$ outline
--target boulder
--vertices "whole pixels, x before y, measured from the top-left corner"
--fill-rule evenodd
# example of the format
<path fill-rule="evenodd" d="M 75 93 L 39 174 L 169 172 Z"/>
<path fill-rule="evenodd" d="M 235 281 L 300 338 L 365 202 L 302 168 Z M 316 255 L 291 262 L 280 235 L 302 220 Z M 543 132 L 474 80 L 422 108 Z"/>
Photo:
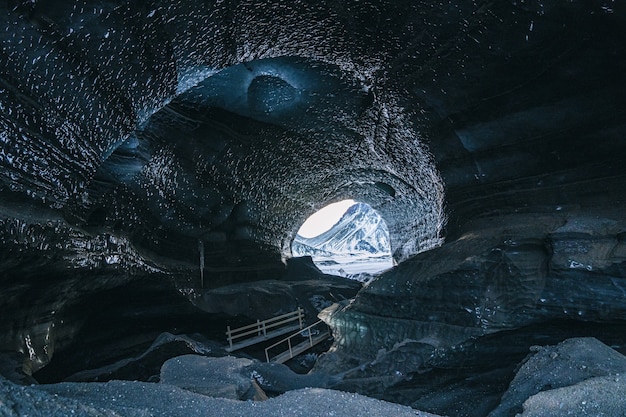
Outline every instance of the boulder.
<path fill-rule="evenodd" d="M 502 397 L 501 404 L 488 417 L 507 417 L 523 411 L 523 416 L 590 415 L 623 415 L 623 412 L 614 414 L 610 411 L 615 409 L 610 403 L 623 410 L 626 404 L 622 391 L 616 388 L 625 384 L 621 375 L 626 374 L 626 357 L 594 338 L 572 338 L 554 346 L 534 347 L 535 352 L 523 363 L 509 387 Z M 557 414 L 552 414 L 546 410 L 562 410 Z M 565 408 L 570 411 L 579 410 L 573 414 L 566 414 Z M 610 381 L 618 385 L 613 386 Z"/>
<path fill-rule="evenodd" d="M 170 385 L 211 397 L 226 398 L 235 400 L 250 399 L 266 399 L 266 396 L 250 376 L 244 376 L 243 370 L 253 363 L 250 359 L 238 358 L 230 356 L 218 358 L 209 358 L 196 355 L 185 355 L 167 360 L 161 368 L 160 383 Z"/>

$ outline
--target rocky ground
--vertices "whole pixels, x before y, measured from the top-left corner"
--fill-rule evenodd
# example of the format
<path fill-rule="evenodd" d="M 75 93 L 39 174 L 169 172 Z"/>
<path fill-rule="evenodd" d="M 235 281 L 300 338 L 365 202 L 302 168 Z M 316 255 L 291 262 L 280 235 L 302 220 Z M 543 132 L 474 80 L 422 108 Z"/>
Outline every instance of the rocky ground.
<path fill-rule="evenodd" d="M 0 377 L 0 416 L 142 416 L 270 416 L 274 417 L 287 416 L 437 416 L 427 412 L 357 394 L 331 389 L 340 382 L 340 377 L 320 374 L 298 375 L 283 365 L 262 363 L 258 361 L 230 356 L 208 357 L 201 353 L 171 358 L 163 364 L 158 382 L 123 381 L 95 382 L 66 382 L 54 384 L 20 385 Z M 527 358 L 520 364 L 512 381 L 497 407 L 489 413 L 487 417 L 588 416 L 617 416 L 626 414 L 626 399 L 622 394 L 626 388 L 626 357 L 594 338 L 573 338 L 552 346 L 533 346 Z M 462 402 L 469 399 L 456 398 L 458 410 L 463 410 Z"/>
<path fill-rule="evenodd" d="M 567 340 L 555 346 L 535 347 L 527 359 L 520 367 L 507 392 L 503 395 L 500 406 L 490 413 L 488 417 L 501 417 L 519 415 L 524 417 L 535 416 L 617 416 L 626 414 L 626 400 L 622 394 L 626 385 L 624 377 L 626 369 L 626 357 L 593 338 L 578 338 Z"/>
<path fill-rule="evenodd" d="M 217 416 L 224 417 L 247 416 L 271 417 L 288 416 L 354 416 L 358 415 L 379 416 L 434 416 L 428 413 L 418 412 L 408 407 L 381 401 L 355 394 L 321 389 L 305 389 L 293 391 L 279 397 L 263 401 L 240 401 L 206 396 L 170 385 L 164 384 L 124 381 L 113 381 L 105 383 L 66 383 L 37 387 L 15 385 L 5 380 L 0 380 L 0 416 L 102 416 L 146 417 L 151 416 L 179 416 L 183 417 L 200 416 Z"/>

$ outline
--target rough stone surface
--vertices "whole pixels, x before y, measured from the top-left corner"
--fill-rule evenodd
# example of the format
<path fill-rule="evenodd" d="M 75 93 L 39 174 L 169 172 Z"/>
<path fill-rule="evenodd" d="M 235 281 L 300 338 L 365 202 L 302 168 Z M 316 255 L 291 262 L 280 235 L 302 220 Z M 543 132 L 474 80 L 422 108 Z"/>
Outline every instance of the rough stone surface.
<path fill-rule="evenodd" d="M 623 396 L 626 384 L 621 377 L 601 377 L 591 378 L 571 386 L 539 392 L 524 402 L 524 411 L 517 416 L 524 417 L 548 417 L 575 416 L 590 416 L 604 417 L 624 415 L 626 411 L 626 401 Z"/>
<path fill-rule="evenodd" d="M 247 399 L 249 392 L 254 390 L 251 376 L 246 377 L 241 374 L 242 369 L 251 364 L 252 360 L 229 356 L 218 358 L 204 358 L 193 355 L 187 355 L 170 359 L 163 364 L 160 375 L 160 383 L 176 386 L 189 391 L 212 397 L 227 398 L 235 400 Z"/>
<path fill-rule="evenodd" d="M 524 403 L 524 416 L 555 415 L 595 415 L 621 415 L 626 406 L 626 400 L 620 392 L 624 385 L 623 376 L 626 372 L 626 357 L 593 338 L 569 339 L 556 346 L 535 347 L 535 351 L 520 368 L 507 391 L 503 396 L 499 407 L 491 413 L 488 417 L 502 417 L 521 412 Z"/>
<path fill-rule="evenodd" d="M 160 382 L 164 384 L 172 385 L 208 396 L 244 400 L 253 400 L 266 399 L 265 393 L 274 396 L 295 390 L 306 388 L 327 388 L 337 381 L 323 374 L 297 374 L 285 365 L 276 363 L 269 363 L 230 356 L 217 358 L 205 357 L 194 355 L 186 355 L 170 359 L 161 367 Z"/>
<path fill-rule="evenodd" d="M 163 384 L 123 381 L 114 381 L 106 383 L 66 383 L 54 385 L 35 387 L 18 386 L 0 378 L 0 415 L 13 417 L 24 416 L 38 417 L 51 416 L 57 417 L 70 415 L 83 416 L 119 416 L 132 417 L 165 416 L 179 417 L 200 416 L 231 417 L 252 415 L 262 417 L 325 417 L 330 415 L 343 416 L 365 415 L 380 417 L 392 415 L 400 417 L 437 417 L 432 414 L 417 411 L 410 408 L 369 398 L 359 395 L 320 389 L 309 389 L 293 391 L 282 396 L 262 402 L 238 401 L 208 397 Z"/>

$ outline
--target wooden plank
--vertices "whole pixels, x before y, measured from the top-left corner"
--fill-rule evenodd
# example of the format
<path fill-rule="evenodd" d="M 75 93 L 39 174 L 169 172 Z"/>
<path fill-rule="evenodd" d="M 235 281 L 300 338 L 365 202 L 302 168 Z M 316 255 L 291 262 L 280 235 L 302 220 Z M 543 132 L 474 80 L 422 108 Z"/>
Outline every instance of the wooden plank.
<path fill-rule="evenodd" d="M 252 338 L 246 339 L 242 341 L 237 343 L 233 343 L 232 347 L 228 346 L 225 350 L 228 352 L 231 352 L 269 340 L 300 329 L 299 324 L 290 326 L 274 330 L 270 332 L 267 332 L 267 334 Z"/>
<path fill-rule="evenodd" d="M 327 339 L 331 336 L 327 331 L 321 334 L 314 337 L 310 340 L 308 339 L 302 342 L 297 345 L 292 347 L 291 352 L 288 350 L 278 355 L 271 359 L 271 362 L 281 363 L 281 364 L 298 355 Z"/>

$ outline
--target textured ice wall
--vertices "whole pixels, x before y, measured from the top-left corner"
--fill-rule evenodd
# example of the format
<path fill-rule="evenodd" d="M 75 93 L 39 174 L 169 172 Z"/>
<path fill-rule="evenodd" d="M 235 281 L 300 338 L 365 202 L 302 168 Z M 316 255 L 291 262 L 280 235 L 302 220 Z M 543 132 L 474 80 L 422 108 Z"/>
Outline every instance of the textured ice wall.
<path fill-rule="evenodd" d="M 245 215 L 263 227 L 239 228 L 238 235 L 278 248 L 287 257 L 296 222 L 288 213 L 293 212 L 304 219 L 312 210 L 341 197 L 359 197 L 381 211 L 391 230 L 394 254 L 398 260 L 437 244 L 442 223 L 443 187 L 414 123 L 415 109 L 408 111 L 401 105 L 401 95 L 387 88 L 377 91 L 376 74 L 381 56 L 365 57 L 354 43 L 346 40 L 338 22 L 313 18 L 330 10 L 299 4 L 277 8 L 270 24 L 266 8 L 244 3 L 208 8 L 181 3 L 150 7 L 135 5 L 72 5 L 53 7 L 38 2 L 5 7 L 6 20 L 2 40 L 4 55 L 2 99 L 2 178 L 5 186 L 51 206 L 81 213 L 82 207 L 94 208 L 89 188 L 102 163 L 140 127 L 139 139 L 149 143 L 149 155 L 132 154 L 127 166 L 105 167 L 114 181 L 140 173 L 134 181 L 146 192 L 136 198 L 159 196 L 146 204 L 162 226 L 177 230 L 182 226 L 191 239 L 201 239 L 218 216 L 181 216 L 179 211 L 210 210 L 213 206 L 244 207 Z M 220 129 L 196 113 L 193 119 L 176 113 L 176 105 L 220 109 L 260 123 L 256 133 L 245 132 L 247 139 L 222 131 L 217 146 L 213 138 Z M 214 144 L 213 155 L 204 155 L 203 162 L 187 160 L 190 155 L 176 155 L 180 143 L 191 137 Z M 298 55 L 307 59 L 260 59 Z M 294 43 L 293 33 L 307 33 Z M 199 146 L 184 152 L 206 152 Z M 123 214 L 112 212 L 112 222 Z M 147 158 L 142 168 L 135 161 Z M 165 105 L 176 97 L 174 107 Z M 183 201 L 191 193 L 194 201 Z M 231 67 L 242 61 L 250 64 Z M 160 115 L 148 117 L 163 108 Z"/>
<path fill-rule="evenodd" d="M 139 148 L 145 149 L 145 162 L 136 176 L 122 180 L 139 201 L 158 219 L 161 226 L 187 236 L 189 248 L 198 240 L 209 253 L 215 241 L 248 240 L 279 249 L 283 257 L 291 256 L 290 245 L 300 223 L 316 208 L 342 198 L 357 198 L 375 207 L 386 220 L 390 230 L 392 250 L 398 261 L 438 244 L 443 223 L 443 186 L 408 112 L 397 104 L 398 99 L 391 95 L 383 102 L 358 81 L 350 78 L 337 66 L 304 59 L 284 57 L 250 62 L 228 68 L 208 78 L 175 99 L 154 115 L 136 134 Z M 106 164 L 99 174 L 114 176 L 125 169 L 123 165 Z"/>
<path fill-rule="evenodd" d="M 398 260 L 439 244 L 443 221 L 443 184 L 423 143 L 420 106 L 384 77 L 387 54 L 402 47 L 387 33 L 374 46 L 353 19 L 369 19 L 372 9 L 330 3 L 216 2 L 210 5 L 193 2 L 104 2 L 87 0 L 81 3 L 10 2 L 0 5 L 0 195 L 0 214 L 5 221 L 5 236 L 13 236 L 13 225 L 22 224 L 19 238 L 2 242 L 4 284 L 2 308 L 10 306 L 3 345 L 24 352 L 38 366 L 48 360 L 54 336 L 43 330 L 63 321 L 59 313 L 86 293 L 148 274 L 172 275 L 182 287 L 216 286 L 235 281 L 278 276 L 300 223 L 317 209 L 339 199 L 356 198 L 371 205 L 383 216 L 389 228 L 394 256 Z M 23 285 L 22 279 L 49 283 L 50 292 L 28 290 L 38 285 Z M 58 253 L 58 236 L 70 239 Z M 106 278 L 92 273 L 104 267 Z"/>

